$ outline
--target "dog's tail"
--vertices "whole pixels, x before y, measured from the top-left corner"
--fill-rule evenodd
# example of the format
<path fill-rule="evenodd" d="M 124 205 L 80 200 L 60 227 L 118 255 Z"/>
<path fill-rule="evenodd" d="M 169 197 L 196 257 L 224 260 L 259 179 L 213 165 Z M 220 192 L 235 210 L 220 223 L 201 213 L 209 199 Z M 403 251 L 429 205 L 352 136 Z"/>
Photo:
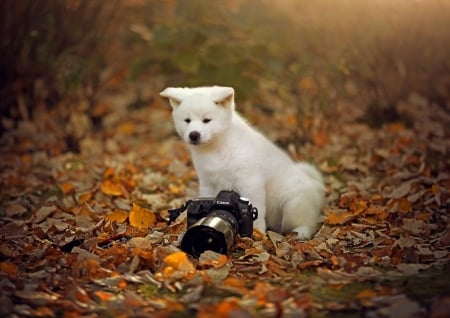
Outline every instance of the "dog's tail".
<path fill-rule="evenodd" d="M 311 164 L 304 162 L 299 162 L 301 163 L 297 163 L 297 167 L 304 173 L 311 178 L 320 183 L 323 184 L 323 178 L 320 172 Z"/>
<path fill-rule="evenodd" d="M 324 203 L 325 187 L 321 173 L 312 165 L 307 163 L 296 163 L 296 167 L 299 171 L 298 177 L 290 179 L 291 183 L 290 191 L 285 191 L 285 199 L 283 207 L 282 231 L 294 231 L 298 233 L 299 239 L 310 239 L 316 231 L 319 219 L 320 213 Z"/>

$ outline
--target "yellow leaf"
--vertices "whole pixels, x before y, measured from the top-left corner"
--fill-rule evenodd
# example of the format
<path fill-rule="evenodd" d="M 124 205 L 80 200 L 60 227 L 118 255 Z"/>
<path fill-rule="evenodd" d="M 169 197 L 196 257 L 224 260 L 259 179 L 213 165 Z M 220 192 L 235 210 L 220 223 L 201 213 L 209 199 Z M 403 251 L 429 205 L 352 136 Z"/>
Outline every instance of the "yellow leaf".
<path fill-rule="evenodd" d="M 132 209 L 129 214 L 129 221 L 132 226 L 135 226 L 141 228 L 147 228 L 155 224 L 156 220 L 156 218 L 155 214 L 151 211 L 147 209 L 141 207 L 134 203 Z"/>
<path fill-rule="evenodd" d="M 128 218 L 129 214 L 129 213 L 122 210 L 116 210 L 114 211 L 109 213 L 105 215 L 105 219 L 109 221 L 114 222 L 122 223 Z"/>
<path fill-rule="evenodd" d="M 104 194 L 114 196 L 121 196 L 123 193 L 122 187 L 120 183 L 121 182 L 118 182 L 113 180 L 107 179 L 103 181 L 101 185 L 101 190 Z"/>

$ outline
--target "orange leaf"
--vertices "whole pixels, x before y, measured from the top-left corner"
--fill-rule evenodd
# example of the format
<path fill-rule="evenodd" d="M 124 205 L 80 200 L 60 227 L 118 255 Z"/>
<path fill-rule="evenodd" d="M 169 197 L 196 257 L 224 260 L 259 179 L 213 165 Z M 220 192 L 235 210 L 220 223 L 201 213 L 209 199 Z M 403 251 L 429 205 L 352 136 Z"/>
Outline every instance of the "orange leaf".
<path fill-rule="evenodd" d="M 77 196 L 78 197 L 77 200 L 79 204 L 82 204 L 87 202 L 91 199 L 92 195 L 92 193 L 90 192 L 85 192 L 87 193 L 82 193 Z"/>
<path fill-rule="evenodd" d="M 129 221 L 132 226 L 135 226 L 141 228 L 147 228 L 155 224 L 156 220 L 156 218 L 155 214 L 151 211 L 147 209 L 143 208 L 139 206 L 135 203 L 133 203 L 133 205 L 132 209 L 129 214 Z"/>
<path fill-rule="evenodd" d="M 104 180 L 105 179 L 113 177 L 115 174 L 115 169 L 111 167 L 109 167 L 104 171 L 103 176 Z"/>
<path fill-rule="evenodd" d="M 361 299 L 365 299 L 374 297 L 378 295 L 376 291 L 368 289 L 366 289 L 361 291 L 357 294 L 357 298 Z"/>
<path fill-rule="evenodd" d="M 182 193 L 184 191 L 184 187 L 183 185 L 177 186 L 173 184 L 169 184 L 169 191 L 173 194 L 177 195 Z"/>
<path fill-rule="evenodd" d="M 297 115 L 295 114 L 288 114 L 286 117 L 286 121 L 289 125 L 293 126 L 297 125 Z"/>
<path fill-rule="evenodd" d="M 59 187 L 61 191 L 64 195 L 68 194 L 74 191 L 74 187 L 72 183 L 68 182 L 61 184 Z"/>
<path fill-rule="evenodd" d="M 17 265 L 11 262 L 6 261 L 0 263 L 0 272 L 7 274 L 9 276 L 14 277 L 18 275 L 19 269 Z"/>
<path fill-rule="evenodd" d="M 213 259 L 201 260 L 199 265 L 202 266 L 208 267 L 211 266 L 215 268 L 219 268 L 222 267 L 228 263 L 228 258 L 226 255 L 220 254 L 217 259 Z"/>
<path fill-rule="evenodd" d="M 233 277 L 228 277 L 222 282 L 223 286 L 225 286 L 245 292 L 247 291 L 247 288 L 245 286 L 245 280 L 240 279 Z"/>
<path fill-rule="evenodd" d="M 131 134 L 133 134 L 135 130 L 135 125 L 133 123 L 127 122 L 129 123 L 124 123 L 120 125 L 119 124 L 118 130 L 119 132 L 130 135 Z"/>
<path fill-rule="evenodd" d="M 121 182 L 118 182 L 113 180 L 107 179 L 103 181 L 101 185 L 101 190 L 104 194 L 114 196 L 121 196 L 123 193 L 122 187 L 120 183 Z"/>
<path fill-rule="evenodd" d="M 373 215 L 379 220 L 385 220 L 388 216 L 388 212 L 384 209 L 380 207 L 368 207 L 364 214 L 367 215 Z"/>
<path fill-rule="evenodd" d="M 192 272 L 195 271 L 195 268 L 188 258 L 186 253 L 182 252 L 176 252 L 169 255 L 164 258 L 164 262 L 169 266 L 176 270 L 188 272 Z"/>
<path fill-rule="evenodd" d="M 132 250 L 132 254 L 135 255 L 136 255 L 145 260 L 152 261 L 154 261 L 154 255 L 153 251 L 147 250 L 142 249 L 142 248 L 137 247 Z"/>
<path fill-rule="evenodd" d="M 331 261 L 334 266 L 338 266 L 340 262 L 339 263 L 339 258 L 337 256 L 333 255 L 331 257 Z"/>
<path fill-rule="evenodd" d="M 433 184 L 431 188 L 431 192 L 434 194 L 439 194 L 441 191 L 440 186 L 436 184 Z"/>
<path fill-rule="evenodd" d="M 405 214 L 410 212 L 412 209 L 412 203 L 408 200 L 405 198 L 400 198 L 398 201 L 398 209 L 400 212 Z"/>
<path fill-rule="evenodd" d="M 298 85 L 302 93 L 306 93 L 310 95 L 316 95 L 318 92 L 318 87 L 315 80 L 313 78 L 305 77 L 307 78 L 302 78 L 298 83 Z"/>
<path fill-rule="evenodd" d="M 327 217 L 328 223 L 332 225 L 344 224 L 352 220 L 357 217 L 357 214 L 350 212 L 344 212 L 340 213 L 330 213 Z"/>
<path fill-rule="evenodd" d="M 217 307 L 217 313 L 218 317 L 227 317 L 234 316 L 230 313 L 233 311 L 238 310 L 241 308 L 235 299 L 231 299 L 229 300 L 225 300 L 220 303 Z"/>
<path fill-rule="evenodd" d="M 350 205 L 350 209 L 356 214 L 358 215 L 365 211 L 367 209 L 368 205 L 366 201 L 361 199 L 356 199 L 352 201 Z"/>
<path fill-rule="evenodd" d="M 115 211 L 108 213 L 105 215 L 105 219 L 108 221 L 122 223 L 128 218 L 129 214 L 130 213 L 120 210 L 115 210 Z"/>
<path fill-rule="evenodd" d="M 105 291 L 98 290 L 93 293 L 102 301 L 108 301 L 112 300 L 115 296 L 114 294 L 107 292 L 103 292 Z"/>
<path fill-rule="evenodd" d="M 316 132 L 312 134 L 312 139 L 315 145 L 322 146 L 329 144 L 331 141 L 328 135 L 329 134 L 327 134 L 323 132 Z"/>

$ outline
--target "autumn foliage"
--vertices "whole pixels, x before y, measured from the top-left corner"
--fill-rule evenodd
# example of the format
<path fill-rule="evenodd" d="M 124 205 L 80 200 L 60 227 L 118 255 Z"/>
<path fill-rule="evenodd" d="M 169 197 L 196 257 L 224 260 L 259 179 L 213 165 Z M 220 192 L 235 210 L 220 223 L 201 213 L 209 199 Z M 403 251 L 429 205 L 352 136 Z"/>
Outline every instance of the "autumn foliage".
<path fill-rule="evenodd" d="M 32 95 L 12 89 L 13 113 L 1 113 L 0 162 L 0 315 L 26 317 L 127 317 L 144 316 L 167 317 L 287 317 L 351 315 L 393 317 L 447 317 L 450 303 L 449 274 L 450 130 L 448 68 L 441 49 L 450 38 L 442 16 L 449 12 L 447 3 L 438 1 L 417 1 L 397 12 L 404 2 L 348 1 L 330 11 L 330 1 L 182 1 L 126 0 L 113 26 L 117 28 L 111 50 L 103 56 L 106 62 L 96 85 L 80 78 L 83 88 L 72 94 L 60 93 L 58 100 L 36 99 L 44 90 L 34 71 L 24 78 L 15 77 L 13 87 L 35 86 Z M 324 174 L 328 196 L 318 233 L 308 242 L 297 241 L 295 233 L 254 232 L 252 238 L 238 238 L 229 256 L 207 251 L 196 259 L 179 250 L 180 239 L 187 227 L 184 213 L 168 226 L 168 210 L 197 196 L 197 179 L 188 152 L 173 130 L 170 109 L 157 95 L 169 83 L 194 84 L 215 80 L 236 84 L 238 110 L 294 158 L 313 162 Z M 72 11 L 72 22 L 83 1 L 62 1 L 53 7 Z M 105 53 L 95 46 L 78 51 L 62 50 L 60 57 L 70 53 Z M 425 35 L 414 42 L 408 17 L 414 17 L 417 34 Z M 22 1 L 15 10 L 29 3 L 29 10 L 39 10 L 32 2 Z M 218 16 L 204 15 L 207 2 Z M 413 53 L 399 44 L 419 46 Z M 385 20 L 374 19 L 383 11 Z"/>

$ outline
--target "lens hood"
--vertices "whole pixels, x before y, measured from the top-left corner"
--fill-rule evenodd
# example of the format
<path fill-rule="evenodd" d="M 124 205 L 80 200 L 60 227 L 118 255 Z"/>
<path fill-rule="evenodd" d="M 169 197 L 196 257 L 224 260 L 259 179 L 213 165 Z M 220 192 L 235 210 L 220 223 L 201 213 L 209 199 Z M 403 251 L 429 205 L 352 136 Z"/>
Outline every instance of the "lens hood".
<path fill-rule="evenodd" d="M 220 211 L 221 213 L 210 215 L 199 220 L 188 229 L 182 239 L 181 244 L 181 249 L 187 253 L 197 258 L 206 250 L 211 250 L 221 254 L 227 254 L 233 243 L 237 231 L 235 218 L 228 212 L 224 211 Z M 224 213 L 229 214 L 224 218 Z"/>

